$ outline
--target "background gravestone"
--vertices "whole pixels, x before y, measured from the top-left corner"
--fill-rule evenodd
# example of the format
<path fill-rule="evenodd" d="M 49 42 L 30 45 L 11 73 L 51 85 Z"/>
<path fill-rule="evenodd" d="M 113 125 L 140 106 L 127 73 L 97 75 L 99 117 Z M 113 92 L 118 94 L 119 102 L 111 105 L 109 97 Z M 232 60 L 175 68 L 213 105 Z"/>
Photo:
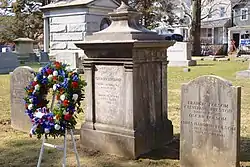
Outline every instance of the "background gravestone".
<path fill-rule="evenodd" d="M 46 52 L 40 52 L 40 59 L 39 60 L 40 64 L 46 64 L 50 62 L 48 53 Z"/>
<path fill-rule="evenodd" d="M 19 66 L 19 62 L 16 54 L 11 52 L 3 52 L 5 53 L 0 53 L 0 74 L 8 74 L 8 73 L 13 71 L 13 70 Z"/>
<path fill-rule="evenodd" d="M 202 76 L 182 86 L 181 109 L 181 126 L 180 141 L 181 139 L 180 148 L 180 159 L 181 167 L 238 167 L 239 163 L 239 151 L 240 129 L 240 108 L 241 88 L 232 86 L 229 82 L 216 76 Z"/>
<path fill-rule="evenodd" d="M 15 69 L 11 75 L 10 89 L 11 91 L 11 126 L 15 129 L 26 132 L 29 132 L 32 126 L 29 117 L 25 114 L 25 110 L 24 101 L 23 99 L 25 95 L 25 91 L 24 89 L 34 78 L 34 72 L 32 68 L 25 66 L 23 67 L 19 67 Z"/>
<path fill-rule="evenodd" d="M 247 70 L 240 71 L 236 72 L 236 77 L 237 79 L 244 78 L 250 78 L 250 63 L 249 66 Z"/>
<path fill-rule="evenodd" d="M 70 68 L 75 69 L 79 68 L 79 57 L 77 52 L 61 52 L 57 54 L 56 55 L 56 61 L 61 62 L 67 64 L 71 65 L 70 66 Z"/>

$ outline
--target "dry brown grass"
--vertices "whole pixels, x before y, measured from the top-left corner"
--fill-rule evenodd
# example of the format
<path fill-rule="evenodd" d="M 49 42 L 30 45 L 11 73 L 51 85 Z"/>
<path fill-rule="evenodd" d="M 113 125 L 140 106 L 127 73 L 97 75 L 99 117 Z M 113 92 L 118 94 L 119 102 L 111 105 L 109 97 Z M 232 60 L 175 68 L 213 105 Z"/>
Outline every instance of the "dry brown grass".
<path fill-rule="evenodd" d="M 250 105 L 249 101 L 250 95 L 250 80 L 235 80 L 235 72 L 247 69 L 249 63 L 245 62 L 237 62 L 233 61 L 227 62 L 221 62 L 205 61 L 203 62 L 199 62 L 199 66 L 193 67 L 191 68 L 191 72 L 187 73 L 182 72 L 182 68 L 169 68 L 168 75 L 169 101 L 169 117 L 172 121 L 174 126 L 174 133 L 179 134 L 179 130 L 180 90 L 181 84 L 184 83 L 201 75 L 210 74 L 214 74 L 220 76 L 233 82 L 233 84 L 242 87 L 242 100 L 241 123 L 241 134 L 242 138 L 241 147 L 241 165 L 250 166 L 250 119 Z M 0 167 L 31 167 L 36 166 L 41 145 L 41 141 L 34 138 L 29 138 L 27 134 L 13 130 L 10 125 L 10 90 L 9 86 L 10 84 L 9 75 L 0 75 L 0 110 L 1 108 L 0 117 Z M 172 167 L 179 167 L 178 154 L 178 141 L 170 145 L 155 151 L 145 158 L 141 158 L 137 160 L 129 160 L 124 158 L 102 154 L 96 151 L 84 150 L 78 146 L 78 149 L 80 153 L 81 161 L 82 166 L 93 167 Z M 46 149 L 42 163 L 42 166 L 46 167 L 55 166 L 61 166 L 62 157 L 62 153 L 53 149 L 47 148 Z M 74 154 L 69 152 L 67 162 L 68 166 L 72 167 L 76 166 Z M 50 139 L 50 143 L 62 143 L 64 139 L 60 138 L 61 139 Z M 79 143 L 79 135 L 76 135 L 77 143 Z M 82 119 L 79 122 L 78 127 L 79 129 Z M 71 148 L 72 147 L 68 147 L 70 152 Z M 70 142 L 68 146 L 72 146 Z"/>

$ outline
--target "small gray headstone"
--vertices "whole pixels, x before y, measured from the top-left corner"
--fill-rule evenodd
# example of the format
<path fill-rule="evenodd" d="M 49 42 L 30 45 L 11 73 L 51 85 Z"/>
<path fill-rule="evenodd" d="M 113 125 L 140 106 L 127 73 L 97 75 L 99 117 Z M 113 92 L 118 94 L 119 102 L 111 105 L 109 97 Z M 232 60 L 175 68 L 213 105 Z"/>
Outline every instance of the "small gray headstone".
<path fill-rule="evenodd" d="M 79 57 L 77 52 L 62 52 L 58 53 L 55 57 L 56 57 L 56 61 L 63 62 L 61 63 L 69 64 L 72 69 L 75 69 L 79 68 Z"/>
<path fill-rule="evenodd" d="M 14 70 L 11 74 L 11 80 L 10 84 L 11 96 L 11 126 L 15 129 L 26 132 L 29 132 L 32 126 L 29 117 L 25 114 L 25 110 L 24 101 L 23 99 L 25 95 L 25 91 L 24 89 L 34 78 L 34 72 L 32 68 L 25 66 L 21 67 L 19 67 Z"/>
<path fill-rule="evenodd" d="M 236 77 L 237 79 L 246 78 L 250 78 L 250 63 L 249 66 L 247 70 L 240 71 L 236 72 Z"/>
<path fill-rule="evenodd" d="M 202 76 L 186 84 L 183 84 L 181 92 L 181 121 L 180 144 L 180 161 L 181 167 L 238 167 L 239 163 L 239 151 L 240 129 L 240 110 L 241 88 L 232 86 L 229 82 L 216 76 Z"/>
<path fill-rule="evenodd" d="M 40 62 L 41 64 L 45 64 L 49 62 L 50 60 L 49 61 L 49 56 L 47 52 L 40 52 Z"/>
<path fill-rule="evenodd" d="M 3 52 L 5 53 L 0 53 L 0 74 L 9 74 L 7 73 L 11 72 L 20 65 L 16 54 L 11 52 Z"/>

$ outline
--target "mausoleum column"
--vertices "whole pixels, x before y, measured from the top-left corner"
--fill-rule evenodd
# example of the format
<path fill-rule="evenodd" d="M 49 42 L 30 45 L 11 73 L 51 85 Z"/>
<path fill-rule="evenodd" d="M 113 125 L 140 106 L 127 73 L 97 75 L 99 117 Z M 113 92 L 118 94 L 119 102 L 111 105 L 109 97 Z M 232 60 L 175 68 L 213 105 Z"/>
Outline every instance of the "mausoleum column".
<path fill-rule="evenodd" d="M 48 17 L 44 17 L 44 52 L 49 52 L 49 18 Z"/>

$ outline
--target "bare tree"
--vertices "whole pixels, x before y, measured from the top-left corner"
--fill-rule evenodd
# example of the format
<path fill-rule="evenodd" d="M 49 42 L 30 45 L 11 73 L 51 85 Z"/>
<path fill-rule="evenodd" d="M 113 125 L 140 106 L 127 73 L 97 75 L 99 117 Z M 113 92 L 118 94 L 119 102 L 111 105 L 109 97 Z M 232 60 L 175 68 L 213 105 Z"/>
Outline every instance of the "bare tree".
<path fill-rule="evenodd" d="M 224 6 L 225 8 L 225 12 L 229 10 L 230 10 L 231 4 L 229 0 L 227 4 L 225 0 L 192 0 L 192 4 L 190 5 L 182 1 L 181 3 L 181 7 L 186 17 L 189 21 L 188 25 L 187 25 L 189 29 L 189 39 L 192 43 L 193 49 L 193 55 L 200 55 L 201 50 L 200 33 L 201 25 L 201 21 L 207 18 L 212 15 L 219 14 L 217 13 L 221 12 L 218 6 Z"/>

